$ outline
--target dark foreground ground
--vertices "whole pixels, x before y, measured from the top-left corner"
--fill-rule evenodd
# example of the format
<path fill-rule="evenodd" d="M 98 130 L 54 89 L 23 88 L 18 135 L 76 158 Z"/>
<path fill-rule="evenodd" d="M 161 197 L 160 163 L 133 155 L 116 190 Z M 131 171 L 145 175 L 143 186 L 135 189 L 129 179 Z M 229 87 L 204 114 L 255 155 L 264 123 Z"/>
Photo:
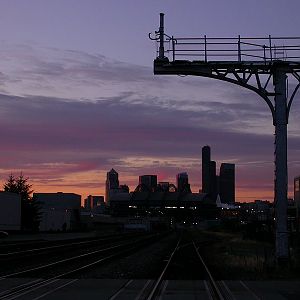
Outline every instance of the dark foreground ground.
<path fill-rule="evenodd" d="M 177 242 L 180 237 L 182 238 L 182 244 L 189 247 L 182 247 L 176 258 L 175 266 L 172 266 L 175 272 L 169 272 L 170 279 L 181 280 L 202 279 L 202 276 L 198 270 L 200 268 L 199 263 L 194 251 L 189 246 L 193 241 L 197 244 L 199 251 L 216 280 L 222 279 L 231 280 L 261 280 L 300 279 L 300 249 L 297 237 L 293 236 L 293 241 L 291 249 L 291 258 L 289 264 L 285 267 L 277 267 L 276 262 L 273 244 L 269 242 L 257 241 L 253 239 L 244 239 L 240 232 L 233 233 L 218 231 L 205 231 L 194 228 L 183 229 L 181 228 L 160 239 L 145 247 L 118 259 L 94 268 L 80 275 L 81 278 L 118 279 L 128 279 L 133 278 L 137 279 L 156 278 L 161 271 L 165 262 L 169 257 Z M 13 235 L 6 239 L 0 240 L 0 244 L 17 240 L 66 240 L 74 238 L 87 238 L 102 235 L 96 232 L 91 232 L 87 233 L 71 233 L 49 234 L 19 235 Z"/>
<path fill-rule="evenodd" d="M 133 253 L 128 256 L 95 269 L 83 275 L 83 278 L 109 278 L 120 279 L 124 278 L 129 279 L 133 278 L 137 279 L 156 278 L 161 271 L 170 254 L 174 248 L 180 236 L 182 237 L 182 242 L 183 246 L 175 258 L 175 262 L 172 268 L 175 271 L 167 273 L 170 280 L 192 280 L 203 279 L 203 275 L 200 270 L 201 266 L 193 250 L 189 245 L 194 241 L 199 246 L 199 251 L 212 274 L 215 280 L 300 280 L 300 250 L 296 247 L 292 249 L 290 261 L 286 267 L 277 266 L 274 254 L 274 246 L 270 243 L 259 241 L 243 239 L 241 234 L 237 233 L 212 232 L 208 231 L 192 230 L 178 230 L 144 249 L 141 249 Z"/>
<path fill-rule="evenodd" d="M 181 240 L 180 246 L 161 284 L 160 299 L 212 299 L 208 286 L 209 285 L 207 277 L 193 247 L 193 243 L 195 243 L 220 289 L 227 295 L 226 299 L 232 299 L 245 300 L 249 299 L 292 300 L 300 299 L 299 250 L 296 243 L 292 244 L 290 264 L 286 268 L 276 267 L 272 243 L 243 239 L 242 234 L 217 231 L 206 231 L 188 228 L 175 230 L 154 241 L 149 245 L 140 248 L 114 260 L 96 266 L 81 273 L 57 280 L 50 284 L 44 284 L 37 288 L 29 289 L 10 298 L 24 300 L 31 299 L 44 299 L 48 300 L 67 299 L 126 299 L 146 299 L 180 238 Z M 42 281 L 43 274 L 36 274 L 32 276 L 18 276 L 0 280 L 0 300 L 3 294 L 17 285 L 24 285 L 29 282 Z M 49 239 L 59 239 L 85 238 L 90 237 L 92 233 L 46 235 L 37 235 L 38 240 Z M 92 236 L 98 234 L 93 232 Z"/>

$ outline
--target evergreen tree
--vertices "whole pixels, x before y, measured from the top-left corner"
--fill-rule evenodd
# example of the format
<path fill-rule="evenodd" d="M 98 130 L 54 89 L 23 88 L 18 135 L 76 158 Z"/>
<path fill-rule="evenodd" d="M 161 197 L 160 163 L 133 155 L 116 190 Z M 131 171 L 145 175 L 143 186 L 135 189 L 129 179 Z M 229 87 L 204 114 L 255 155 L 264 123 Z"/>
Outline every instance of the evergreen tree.
<path fill-rule="evenodd" d="M 40 205 L 38 201 L 30 196 L 33 192 L 32 185 L 28 183 L 29 178 L 25 178 L 21 172 L 20 177 L 16 177 L 12 174 L 8 177 L 7 182 L 5 182 L 3 187 L 4 191 L 19 194 L 21 198 L 21 223 L 22 229 L 29 230 L 38 230 L 39 225 L 40 221 L 40 208 L 39 210 Z"/>

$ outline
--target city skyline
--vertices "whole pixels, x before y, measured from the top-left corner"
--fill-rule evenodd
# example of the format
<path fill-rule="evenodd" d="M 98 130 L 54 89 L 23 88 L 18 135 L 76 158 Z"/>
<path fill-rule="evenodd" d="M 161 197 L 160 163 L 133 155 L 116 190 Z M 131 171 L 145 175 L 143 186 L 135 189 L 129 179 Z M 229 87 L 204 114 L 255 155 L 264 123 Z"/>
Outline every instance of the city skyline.
<path fill-rule="evenodd" d="M 78 2 L 70 7 L 71 1 L 55 1 L 41 4 L 37 1 L 29 1 L 12 4 L 8 1 L 1 1 L 0 8 L 4 12 L 1 20 L 0 73 L 1 136 L 4 141 L 0 147 L 1 157 L 0 180 L 2 185 L 11 172 L 17 175 L 21 172 L 29 178 L 36 192 L 72 192 L 80 194 L 85 198 L 88 194 L 105 195 L 105 174 L 112 167 L 117 169 L 124 183 L 128 184 L 131 190 L 135 187 L 139 174 L 157 174 L 160 181 L 174 181 L 174 176 L 183 170 L 188 173 L 192 191 L 196 192 L 201 186 L 201 146 L 208 144 L 214 149 L 214 159 L 236 164 L 236 201 L 250 201 L 256 199 L 273 200 L 274 161 L 273 136 L 274 130 L 269 109 L 255 94 L 221 82 L 200 78 L 153 77 L 152 62 L 155 55 L 155 46 L 147 37 L 148 33 L 157 29 L 159 12 L 165 12 L 167 31 L 178 35 L 245 36 L 258 36 L 277 35 L 298 36 L 299 20 L 296 13 L 300 7 L 298 1 L 277 1 L 270 11 L 271 0 L 260 4 L 260 12 L 256 9 L 255 4 L 234 1 L 203 3 L 192 1 L 183 4 L 154 1 L 150 4 L 129 1 L 119 4 L 103 1 Z M 299 94 L 297 95 L 291 111 L 288 142 L 289 196 L 293 197 L 293 178 L 300 174 L 300 130 L 298 121 L 300 116 Z M 275 23 L 279 16 L 282 24 Z"/>

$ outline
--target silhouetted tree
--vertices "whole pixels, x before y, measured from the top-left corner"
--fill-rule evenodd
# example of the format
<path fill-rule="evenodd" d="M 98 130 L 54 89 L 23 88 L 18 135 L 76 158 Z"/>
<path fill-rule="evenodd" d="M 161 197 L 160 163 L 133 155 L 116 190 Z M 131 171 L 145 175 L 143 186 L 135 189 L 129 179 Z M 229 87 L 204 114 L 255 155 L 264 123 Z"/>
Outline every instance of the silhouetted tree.
<path fill-rule="evenodd" d="M 30 197 L 33 192 L 32 185 L 28 183 L 29 178 L 25 178 L 22 173 L 16 178 L 12 173 L 8 178 L 3 187 L 4 191 L 19 194 L 21 198 L 21 225 L 22 229 L 33 230 L 38 230 L 39 225 L 40 221 L 40 213 L 39 208 L 40 204 L 34 197 Z"/>

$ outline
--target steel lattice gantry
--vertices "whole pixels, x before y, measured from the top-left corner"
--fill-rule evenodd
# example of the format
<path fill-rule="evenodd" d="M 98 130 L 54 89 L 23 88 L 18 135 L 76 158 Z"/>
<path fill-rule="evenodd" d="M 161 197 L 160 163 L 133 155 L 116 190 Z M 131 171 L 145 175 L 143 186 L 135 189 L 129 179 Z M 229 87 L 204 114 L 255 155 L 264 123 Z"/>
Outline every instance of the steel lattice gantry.
<path fill-rule="evenodd" d="M 157 57 L 154 61 L 154 74 L 161 75 L 189 75 L 207 77 L 229 82 L 251 90 L 258 94 L 267 104 L 271 111 L 275 130 L 275 171 L 274 194 L 276 229 L 276 254 L 278 261 L 286 261 L 289 256 L 287 221 L 287 201 L 288 183 L 287 160 L 287 125 L 292 102 L 300 85 L 300 38 L 291 37 L 287 38 L 280 37 L 276 38 L 240 38 L 209 38 L 205 36 L 201 38 L 176 38 L 164 34 L 164 14 L 160 14 L 160 26 L 154 37 L 149 34 L 150 39 L 155 40 L 158 45 Z M 288 97 L 288 77 L 295 80 L 289 80 L 292 93 Z"/>

